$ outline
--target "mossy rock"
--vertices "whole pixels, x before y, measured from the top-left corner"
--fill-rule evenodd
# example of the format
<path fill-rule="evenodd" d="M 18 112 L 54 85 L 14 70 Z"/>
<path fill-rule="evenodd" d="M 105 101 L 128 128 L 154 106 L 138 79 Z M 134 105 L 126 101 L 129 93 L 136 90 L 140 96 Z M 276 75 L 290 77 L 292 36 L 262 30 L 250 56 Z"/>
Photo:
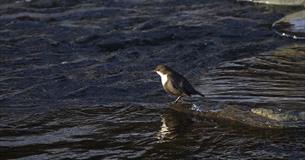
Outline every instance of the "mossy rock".
<path fill-rule="evenodd" d="M 305 128 L 305 112 L 293 112 L 296 114 L 291 114 L 290 112 L 276 113 L 269 109 L 259 108 L 249 108 L 249 106 L 244 106 L 222 103 L 206 103 L 199 106 L 191 103 L 178 103 L 170 105 L 170 109 L 183 113 L 189 117 L 194 117 L 213 120 L 220 123 L 227 125 L 234 125 L 247 126 L 257 128 L 279 129 L 298 128 Z"/>

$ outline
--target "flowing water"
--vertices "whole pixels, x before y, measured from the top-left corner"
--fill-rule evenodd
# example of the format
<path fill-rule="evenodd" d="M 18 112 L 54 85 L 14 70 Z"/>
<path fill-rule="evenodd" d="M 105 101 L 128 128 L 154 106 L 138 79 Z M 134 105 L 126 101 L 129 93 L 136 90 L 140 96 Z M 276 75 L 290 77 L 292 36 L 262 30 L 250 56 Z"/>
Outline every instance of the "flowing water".
<path fill-rule="evenodd" d="M 242 101 L 252 103 L 269 103 L 276 102 L 279 104 L 291 103 L 296 102 L 301 105 L 300 110 L 304 109 L 305 97 L 305 77 L 304 73 L 305 69 L 305 45 L 288 46 L 279 48 L 274 51 L 260 54 L 253 57 L 249 57 L 227 62 L 217 66 L 216 68 L 212 70 L 200 80 L 204 82 L 201 86 L 202 92 L 204 92 L 212 98 L 222 101 L 228 101 L 235 102 L 237 98 L 240 102 Z"/>
<path fill-rule="evenodd" d="M 203 120 L 189 117 L 169 109 L 168 102 L 175 99 L 164 93 L 158 75 L 151 72 L 156 65 L 162 63 L 168 64 L 186 76 L 201 91 L 206 94 L 207 100 L 216 101 L 263 103 L 277 102 L 281 104 L 290 103 L 298 104 L 297 109 L 304 109 L 304 48 L 302 42 L 282 38 L 272 32 L 272 23 L 282 17 L 299 9 L 295 7 L 257 5 L 229 0 L 188 0 L 182 1 L 160 0 L 107 0 L 103 1 L 91 0 L 33 0 L 19 1 L 3 0 L 0 6 L 0 143 L 0 159 L 134 159 L 270 159 L 305 159 L 305 139 L 303 130 L 268 130 L 224 125 L 207 119 Z"/>

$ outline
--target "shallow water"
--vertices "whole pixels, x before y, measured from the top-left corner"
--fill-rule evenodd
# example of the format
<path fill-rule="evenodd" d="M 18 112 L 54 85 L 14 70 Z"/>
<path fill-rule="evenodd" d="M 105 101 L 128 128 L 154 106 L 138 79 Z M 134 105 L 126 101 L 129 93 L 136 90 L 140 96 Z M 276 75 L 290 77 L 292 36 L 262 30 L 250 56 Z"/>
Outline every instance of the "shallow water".
<path fill-rule="evenodd" d="M 158 75 L 150 72 L 156 64 L 166 63 L 187 76 L 194 85 L 207 95 L 207 100 L 216 101 L 232 101 L 232 94 L 227 94 L 230 89 L 237 95 L 243 94 L 239 89 L 264 89 L 262 79 L 265 75 L 249 74 L 247 65 L 254 70 L 263 69 L 266 76 L 276 68 L 283 78 L 295 71 L 300 77 L 301 86 L 299 90 L 290 92 L 289 102 L 304 104 L 303 95 L 295 99 L 303 89 L 302 64 L 296 65 L 299 61 L 275 55 L 263 55 L 271 53 L 279 47 L 295 45 L 298 51 L 303 53 L 301 42 L 281 38 L 272 32 L 271 27 L 272 23 L 284 15 L 294 12 L 296 8 L 258 5 L 227 0 L 183 1 L 147 1 L 143 0 L 123 1 L 74 1 L 66 0 L 62 1 L 34 0 L 30 2 L 18 1 L 4 1 L 0 7 L 0 122 L 0 159 L 18 158 L 23 159 L 114 159 L 135 158 L 158 159 L 194 159 L 198 158 L 215 159 L 302 159 L 305 155 L 305 145 L 304 130 L 261 130 L 244 127 L 232 127 L 207 120 L 189 118 L 180 113 L 168 110 L 168 102 L 174 99 L 163 92 Z M 262 95 L 253 95 L 242 98 L 257 103 L 273 100 L 285 102 L 283 90 L 289 91 L 299 86 L 293 78 L 283 79 L 288 81 L 268 81 L 272 86 L 274 92 Z M 230 73 L 230 69 L 237 64 L 242 64 L 247 67 L 241 69 L 254 81 L 259 81 L 258 86 L 235 73 L 232 80 L 222 77 L 221 73 Z M 237 88 L 232 84 L 236 79 L 241 81 Z M 235 98 L 234 102 L 243 102 L 241 98 Z M 253 61 L 258 62 L 256 67 L 251 65 Z M 296 66 L 302 67 L 297 71 Z"/>
<path fill-rule="evenodd" d="M 305 78 L 304 73 L 305 69 L 304 65 L 305 61 L 304 57 L 305 45 L 293 45 L 279 48 L 273 51 L 260 54 L 253 57 L 249 57 L 223 63 L 224 64 L 219 65 L 201 78 L 201 82 L 205 82 L 199 88 L 212 99 L 214 98 L 219 101 L 232 101 L 230 102 L 240 101 L 257 104 L 262 103 L 276 103 L 283 106 L 286 103 L 298 103 L 300 106 L 300 110 L 304 110 L 305 96 L 305 84 L 304 82 Z"/>

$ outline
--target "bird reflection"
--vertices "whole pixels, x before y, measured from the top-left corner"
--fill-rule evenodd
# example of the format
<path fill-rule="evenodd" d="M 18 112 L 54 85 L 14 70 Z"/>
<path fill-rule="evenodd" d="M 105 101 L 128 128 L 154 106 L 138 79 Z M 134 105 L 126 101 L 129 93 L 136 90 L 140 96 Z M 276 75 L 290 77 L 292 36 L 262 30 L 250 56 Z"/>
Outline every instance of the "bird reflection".
<path fill-rule="evenodd" d="M 179 136 L 185 134 L 188 128 L 192 122 L 191 116 L 189 116 L 186 114 L 185 113 L 176 111 L 172 109 L 173 105 L 182 105 L 179 103 L 175 104 L 172 104 L 168 110 L 162 115 L 161 116 L 161 120 L 162 124 L 159 131 L 156 136 L 156 139 L 157 137 L 159 143 L 161 143 L 168 142 L 173 140 Z"/>

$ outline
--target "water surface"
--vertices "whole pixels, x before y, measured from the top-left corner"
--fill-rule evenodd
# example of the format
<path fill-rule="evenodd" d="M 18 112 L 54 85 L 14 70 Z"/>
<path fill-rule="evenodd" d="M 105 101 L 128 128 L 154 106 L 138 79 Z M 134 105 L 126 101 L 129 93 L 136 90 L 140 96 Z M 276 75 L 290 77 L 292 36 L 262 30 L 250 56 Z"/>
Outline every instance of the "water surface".
<path fill-rule="evenodd" d="M 233 127 L 216 123 L 210 120 L 194 119 L 168 109 L 168 102 L 174 100 L 174 97 L 167 96 L 162 89 L 158 75 L 151 73 L 156 64 L 166 63 L 188 77 L 192 83 L 202 89 L 206 83 L 202 78 L 208 72 L 212 76 L 224 64 L 234 64 L 238 62 L 249 64 L 257 57 L 258 61 L 273 60 L 270 56 L 265 57 L 261 54 L 286 45 L 296 45 L 301 42 L 284 39 L 274 34 L 271 29 L 272 23 L 284 15 L 294 12 L 294 7 L 273 7 L 261 6 L 227 0 L 177 1 L 166 0 L 158 1 L 133 0 L 129 1 L 97 1 L 93 0 L 79 1 L 66 0 L 62 1 L 34 0 L 30 2 L 20 1 L 4 1 L 0 6 L 0 127 L 0 159 L 104 159 L 144 158 L 149 159 L 197 159 L 302 159 L 305 155 L 303 130 L 261 130 L 244 127 Z M 223 100 L 219 96 L 230 100 L 230 95 L 223 97 L 223 91 L 232 85 L 208 85 L 203 92 L 207 94 L 207 99 L 213 101 Z M 287 87 L 295 85 L 287 81 Z M 282 82 L 273 83 L 275 88 Z M 253 84 L 243 80 L 244 84 Z M 210 84 L 215 84 L 219 82 L 214 81 Z"/>

